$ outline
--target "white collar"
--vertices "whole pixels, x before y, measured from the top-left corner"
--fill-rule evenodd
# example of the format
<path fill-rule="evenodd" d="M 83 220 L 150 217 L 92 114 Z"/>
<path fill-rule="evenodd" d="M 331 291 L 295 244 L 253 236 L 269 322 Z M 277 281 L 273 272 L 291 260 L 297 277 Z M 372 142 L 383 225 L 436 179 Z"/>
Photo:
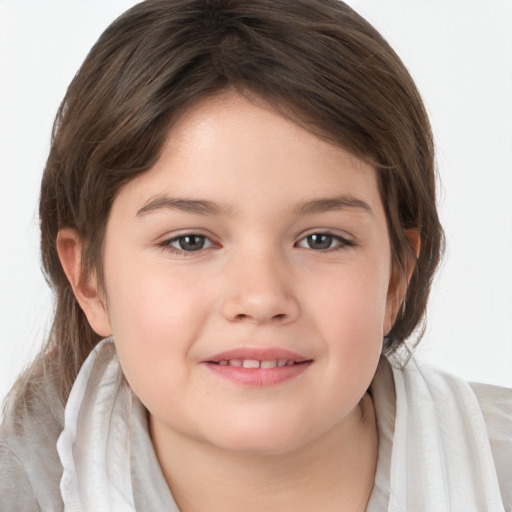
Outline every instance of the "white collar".
<path fill-rule="evenodd" d="M 130 461 L 132 393 L 124 377 L 111 339 L 106 339 L 96 346 L 83 365 L 72 388 L 65 410 L 65 425 L 56 445 L 63 468 L 63 475 L 61 481 L 61 492 L 66 512 L 81 512 L 85 511 L 106 512 L 135 512 L 131 482 Z"/>

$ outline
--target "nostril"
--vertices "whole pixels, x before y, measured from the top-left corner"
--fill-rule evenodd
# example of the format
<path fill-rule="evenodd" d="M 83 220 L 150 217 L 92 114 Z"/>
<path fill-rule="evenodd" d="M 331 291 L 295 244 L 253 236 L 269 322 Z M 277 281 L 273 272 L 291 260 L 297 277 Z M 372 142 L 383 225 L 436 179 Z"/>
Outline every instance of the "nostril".
<path fill-rule="evenodd" d="M 251 315 L 240 313 L 235 316 L 234 320 L 237 322 L 242 322 L 247 320 L 250 318 L 252 318 Z M 272 322 L 273 321 L 282 321 L 286 319 L 288 315 L 284 314 L 277 314 L 271 317 Z M 255 320 L 257 320 L 256 317 Z"/>
<path fill-rule="evenodd" d="M 296 319 L 299 313 L 298 303 L 292 298 L 276 293 L 259 294 L 254 292 L 241 294 L 237 294 L 227 298 L 223 301 L 221 312 L 224 317 L 231 322 L 239 323 L 252 322 L 259 324 L 270 322 L 281 325 Z"/>

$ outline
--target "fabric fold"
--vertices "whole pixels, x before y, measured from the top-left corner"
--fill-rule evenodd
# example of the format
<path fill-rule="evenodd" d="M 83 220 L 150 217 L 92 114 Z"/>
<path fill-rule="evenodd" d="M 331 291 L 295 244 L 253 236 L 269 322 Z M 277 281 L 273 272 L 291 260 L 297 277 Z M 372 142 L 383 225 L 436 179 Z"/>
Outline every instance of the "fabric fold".
<path fill-rule="evenodd" d="M 413 510 L 439 512 L 461 511 L 468 512 L 504 512 L 499 485 L 483 416 L 477 399 L 470 386 L 461 379 L 427 368 L 420 368 L 413 357 L 404 369 L 393 369 L 396 397 L 396 414 L 391 465 L 389 512 L 404 512 Z"/>
<path fill-rule="evenodd" d="M 135 512 L 130 474 L 130 418 L 132 403 L 132 393 L 125 380 L 115 353 L 115 348 L 111 339 L 105 339 L 93 350 L 81 369 L 70 394 L 65 412 L 65 426 L 56 446 L 63 466 L 63 475 L 61 481 L 61 492 L 66 512 L 81 512 L 85 511 L 106 512 Z"/>

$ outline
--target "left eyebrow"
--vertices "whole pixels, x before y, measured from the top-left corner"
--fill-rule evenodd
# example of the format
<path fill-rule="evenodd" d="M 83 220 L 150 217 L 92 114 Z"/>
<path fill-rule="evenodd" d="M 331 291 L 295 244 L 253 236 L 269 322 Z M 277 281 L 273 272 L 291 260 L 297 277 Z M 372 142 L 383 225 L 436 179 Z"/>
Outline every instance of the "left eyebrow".
<path fill-rule="evenodd" d="M 304 215 L 328 212 L 328 211 L 350 209 L 356 209 L 373 215 L 373 211 L 369 204 L 362 200 L 349 195 L 338 196 L 321 198 L 297 203 L 293 209 L 294 214 L 299 215 Z"/>
<path fill-rule="evenodd" d="M 229 213 L 231 209 L 228 205 L 220 205 L 214 202 L 207 200 L 191 199 L 171 197 L 166 195 L 159 195 L 151 198 L 137 211 L 136 216 L 143 216 L 152 212 L 164 209 L 179 210 L 188 213 L 204 215 L 219 215 Z"/>

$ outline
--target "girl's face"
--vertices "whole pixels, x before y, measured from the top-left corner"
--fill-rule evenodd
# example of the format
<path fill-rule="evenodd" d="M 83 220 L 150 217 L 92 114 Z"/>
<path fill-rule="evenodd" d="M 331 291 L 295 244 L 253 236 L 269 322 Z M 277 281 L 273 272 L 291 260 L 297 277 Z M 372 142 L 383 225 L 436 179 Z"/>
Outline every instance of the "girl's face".
<path fill-rule="evenodd" d="M 338 147 L 330 145 L 266 107 L 253 104 L 235 93 L 201 101 L 172 129 L 159 161 L 145 174 L 126 185 L 115 200 L 107 226 L 104 254 L 105 280 L 108 308 L 103 321 L 111 329 L 126 378 L 150 413 L 153 431 L 164 439 L 185 439 L 245 453 L 282 453 L 300 448 L 348 424 L 359 412 L 357 406 L 372 380 L 380 356 L 383 335 L 391 329 L 393 312 L 390 284 L 391 259 L 387 227 L 374 169 Z"/>

